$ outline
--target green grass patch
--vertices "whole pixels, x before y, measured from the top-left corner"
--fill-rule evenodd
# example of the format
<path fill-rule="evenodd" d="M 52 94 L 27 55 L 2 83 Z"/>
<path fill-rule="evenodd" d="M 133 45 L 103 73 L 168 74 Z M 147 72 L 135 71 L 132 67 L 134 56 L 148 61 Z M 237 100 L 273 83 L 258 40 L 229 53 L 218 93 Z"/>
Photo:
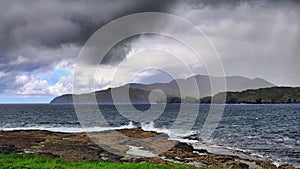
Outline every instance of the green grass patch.
<path fill-rule="evenodd" d="M 194 169 L 194 167 L 185 166 L 181 164 L 176 164 L 172 163 L 164 164 L 142 163 L 118 163 L 114 162 L 94 161 L 76 162 L 72 162 L 66 161 L 60 158 L 52 158 L 45 156 L 41 155 L 19 154 L 12 154 L 6 155 L 0 154 L 0 168 L 3 169 L 20 169 L 18 168 L 27 169 L 83 169 L 148 169 L 152 168 L 161 169 L 188 169 Z"/>
<path fill-rule="evenodd" d="M 35 145 L 30 147 L 33 149 L 40 149 L 42 147 L 38 145 Z"/>

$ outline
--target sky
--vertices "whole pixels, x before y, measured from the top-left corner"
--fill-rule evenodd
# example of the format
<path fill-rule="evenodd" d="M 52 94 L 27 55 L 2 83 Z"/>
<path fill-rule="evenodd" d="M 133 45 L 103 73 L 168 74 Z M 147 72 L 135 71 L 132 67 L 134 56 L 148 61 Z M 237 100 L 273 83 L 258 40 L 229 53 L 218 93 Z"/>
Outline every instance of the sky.
<path fill-rule="evenodd" d="M 226 77 L 236 75 L 251 78 L 259 77 L 280 86 L 300 86 L 300 55 L 300 2 L 296 0 L 191 0 L 184 1 L 174 0 L 155 1 L 151 0 L 136 0 L 120 1 L 108 0 L 74 1 L 50 0 L 43 1 L 33 0 L 23 1 L 13 0 L 9 1 L 0 1 L 0 103 L 47 103 L 56 96 L 72 92 L 74 71 L 80 51 L 90 36 L 103 26 L 112 21 L 126 15 L 143 12 L 162 12 L 178 16 L 185 19 L 194 25 L 208 37 L 217 51 L 223 65 Z M 214 69 L 216 60 L 212 57 L 202 64 L 194 60 L 193 53 L 176 40 L 159 35 L 149 35 L 145 34 L 124 39 L 110 50 L 101 63 L 92 61 L 87 62 L 87 66 L 94 66 L 101 67 L 100 71 L 91 79 L 96 85 L 88 90 L 98 90 L 122 85 L 131 82 L 145 83 L 166 82 L 172 78 L 162 70 L 166 69 L 174 71 L 173 78 L 185 78 L 195 74 L 207 74 L 207 69 Z M 167 29 L 175 34 L 184 31 L 192 40 L 194 35 L 187 30 L 167 26 L 161 29 Z M 180 71 L 180 65 L 184 63 L 193 71 L 189 73 Z M 142 52 L 149 49 L 155 49 L 160 51 Z M 161 70 L 153 69 L 151 64 L 161 68 Z M 119 78 L 114 78 L 117 72 Z M 150 67 L 142 70 L 144 66 Z M 120 28 L 121 31 L 127 28 Z"/>

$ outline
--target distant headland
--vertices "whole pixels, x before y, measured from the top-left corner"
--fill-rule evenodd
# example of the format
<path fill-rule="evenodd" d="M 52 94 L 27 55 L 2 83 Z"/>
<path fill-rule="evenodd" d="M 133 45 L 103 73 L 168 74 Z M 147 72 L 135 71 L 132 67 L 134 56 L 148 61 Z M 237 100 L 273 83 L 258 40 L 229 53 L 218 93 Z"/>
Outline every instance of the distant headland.
<path fill-rule="evenodd" d="M 132 83 L 119 87 L 102 90 L 89 93 L 79 94 L 66 94 L 55 98 L 49 103 L 54 104 L 72 104 L 75 97 L 77 103 L 95 103 L 95 97 L 98 104 L 107 104 L 130 103 L 137 104 L 160 103 L 164 102 L 169 103 L 210 103 L 213 97 L 214 103 L 222 102 L 218 99 L 226 93 L 227 94 L 226 103 L 230 104 L 247 103 L 253 104 L 272 103 L 300 103 L 300 88 L 282 87 L 278 87 L 267 81 L 259 78 L 251 79 L 239 76 L 231 76 L 225 78 L 227 85 L 227 91 L 217 90 L 213 91 L 216 93 L 211 93 L 211 82 L 218 83 L 218 81 L 223 80 L 219 77 L 212 77 L 202 75 L 198 75 L 184 79 L 173 80 L 167 83 L 140 84 L 136 83 Z M 196 81 L 201 97 L 197 97 L 196 92 L 188 87 Z M 129 90 L 129 101 L 126 94 Z M 152 96 L 151 100 L 149 101 L 150 92 Z M 113 100 L 112 93 L 115 93 Z M 163 94 L 157 90 L 163 91 Z M 179 85 L 184 87 L 179 87 Z"/>

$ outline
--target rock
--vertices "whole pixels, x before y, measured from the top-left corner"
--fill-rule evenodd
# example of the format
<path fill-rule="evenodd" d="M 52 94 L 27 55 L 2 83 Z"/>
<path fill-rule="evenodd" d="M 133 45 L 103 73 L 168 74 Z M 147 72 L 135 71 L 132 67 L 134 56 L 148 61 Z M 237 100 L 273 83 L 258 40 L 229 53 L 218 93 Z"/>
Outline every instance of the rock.
<path fill-rule="evenodd" d="M 244 163 L 239 162 L 241 163 L 238 164 L 240 169 L 249 169 L 249 165 Z"/>
<path fill-rule="evenodd" d="M 141 158 L 136 158 L 135 161 L 132 162 L 139 162 L 137 163 L 144 162 L 149 162 L 157 164 L 165 164 L 168 162 L 158 157 L 143 157 Z"/>
<path fill-rule="evenodd" d="M 180 149 L 190 152 L 196 151 L 195 150 L 193 146 L 186 143 L 184 143 L 178 142 L 180 143 L 176 144 L 174 148 L 176 148 Z"/>
<path fill-rule="evenodd" d="M 284 165 L 279 166 L 279 169 L 297 169 L 293 166 L 288 164 L 284 164 Z"/>
<path fill-rule="evenodd" d="M 145 138 L 154 137 L 159 135 L 161 135 L 157 133 L 152 131 L 145 131 L 140 128 L 132 128 L 134 129 L 129 129 L 115 130 L 122 134 L 129 137 L 138 138 Z"/>
<path fill-rule="evenodd" d="M 193 158 L 197 157 L 197 154 L 193 153 L 193 150 L 192 149 L 188 149 L 186 150 L 182 148 L 184 147 L 179 146 L 176 147 L 176 146 L 171 149 L 167 151 L 160 154 L 158 155 L 163 156 L 164 156 L 169 159 L 173 159 L 178 160 L 178 158 L 184 160 L 184 159 Z M 177 148 L 178 147 L 180 148 Z"/>
<path fill-rule="evenodd" d="M 57 155 L 47 152 L 42 152 L 37 154 L 42 155 L 52 158 L 58 158 L 61 156 Z"/>
<path fill-rule="evenodd" d="M 207 150 L 203 149 L 195 149 L 196 152 L 206 154 L 210 154 Z"/>
<path fill-rule="evenodd" d="M 234 157 L 230 156 L 218 156 L 214 157 L 215 159 L 224 163 L 234 161 L 235 160 Z"/>
<path fill-rule="evenodd" d="M 192 134 L 190 135 L 182 138 L 185 138 L 183 139 L 196 140 L 202 140 L 200 139 L 199 139 L 199 135 L 197 134 Z"/>
<path fill-rule="evenodd" d="M 129 162 L 130 160 L 131 159 L 127 157 L 124 157 L 120 158 L 120 161 L 123 162 Z"/>
<path fill-rule="evenodd" d="M 194 161 L 190 161 L 192 162 L 188 162 L 187 164 L 193 166 L 195 166 L 201 168 L 207 168 L 207 165 L 204 164 L 200 162 Z"/>
<path fill-rule="evenodd" d="M 189 152 L 193 153 L 194 152 L 209 154 L 209 152 L 207 150 L 203 149 L 193 149 L 195 148 L 191 145 L 187 143 L 183 143 L 179 142 L 173 147 L 176 148 L 181 149 L 186 151 Z"/>
<path fill-rule="evenodd" d="M 13 145 L 0 145 L 0 154 L 7 154 L 16 152 L 20 152 L 20 150 L 19 150 Z"/>
<path fill-rule="evenodd" d="M 249 165 L 244 163 L 234 161 L 230 161 L 225 163 L 224 164 L 225 169 L 226 168 L 233 169 L 249 169 Z"/>
<path fill-rule="evenodd" d="M 276 169 L 277 167 L 270 161 L 266 161 L 256 160 L 255 162 L 256 164 L 269 169 Z"/>
<path fill-rule="evenodd" d="M 102 157 L 100 158 L 104 161 L 110 160 L 106 157 Z"/>
<path fill-rule="evenodd" d="M 238 169 L 239 167 L 238 163 L 236 162 L 227 162 L 229 163 L 224 163 L 223 167 L 229 169 Z"/>

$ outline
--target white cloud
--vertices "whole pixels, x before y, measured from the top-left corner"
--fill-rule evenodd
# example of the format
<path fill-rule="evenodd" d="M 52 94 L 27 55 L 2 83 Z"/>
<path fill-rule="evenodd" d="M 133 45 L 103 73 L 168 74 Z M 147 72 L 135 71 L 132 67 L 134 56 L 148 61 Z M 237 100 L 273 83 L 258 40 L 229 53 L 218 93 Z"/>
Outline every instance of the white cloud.
<path fill-rule="evenodd" d="M 30 94 L 37 95 L 42 95 L 47 94 L 48 82 L 45 80 L 38 80 L 33 77 L 29 77 L 24 75 L 20 76 L 17 76 L 16 79 L 16 83 L 21 86 L 15 90 L 10 91 L 15 94 L 24 95 L 32 95 Z"/>
<path fill-rule="evenodd" d="M 29 77 L 24 75 L 20 75 L 22 76 L 17 76 L 16 79 L 16 83 L 19 84 L 24 84 L 28 82 L 29 81 L 30 81 Z"/>
<path fill-rule="evenodd" d="M 22 75 L 24 76 L 17 76 L 16 79 L 16 83 L 20 86 L 14 90 L 10 90 L 11 93 L 19 95 L 55 95 L 53 96 L 64 94 L 71 93 L 71 86 L 70 81 L 67 76 L 66 78 L 65 76 L 61 77 L 59 81 L 53 85 L 51 85 L 46 81 L 48 80 L 38 80 L 34 77 L 30 76 L 31 77 L 26 76 Z"/>
<path fill-rule="evenodd" d="M 10 63 L 13 65 L 19 65 L 29 61 L 30 60 L 21 55 L 18 55 L 15 60 L 14 60 Z"/>
<path fill-rule="evenodd" d="M 7 74 L 7 73 L 0 71 L 0 79 L 8 75 Z"/>
<path fill-rule="evenodd" d="M 51 86 L 48 86 L 48 94 L 56 96 L 54 95 L 60 95 L 64 94 L 71 93 L 71 89 L 72 85 L 71 83 L 72 81 L 70 80 L 70 76 L 66 77 L 67 76 L 62 76 L 58 82 Z"/>
<path fill-rule="evenodd" d="M 48 72 L 42 72 L 36 71 L 29 74 L 15 76 L 15 80 L 13 85 L 16 87 L 13 89 L 8 89 L 7 91 L 14 94 L 21 95 L 51 95 L 55 96 L 63 94 L 71 93 L 72 91 L 72 75 L 74 63 L 73 61 L 69 62 L 65 60 L 62 61 L 55 66 L 54 65 L 54 70 L 48 70 Z M 66 75 L 55 75 L 55 70 L 59 70 L 63 72 L 66 72 Z M 59 79 L 54 84 L 48 83 L 56 79 Z"/>

